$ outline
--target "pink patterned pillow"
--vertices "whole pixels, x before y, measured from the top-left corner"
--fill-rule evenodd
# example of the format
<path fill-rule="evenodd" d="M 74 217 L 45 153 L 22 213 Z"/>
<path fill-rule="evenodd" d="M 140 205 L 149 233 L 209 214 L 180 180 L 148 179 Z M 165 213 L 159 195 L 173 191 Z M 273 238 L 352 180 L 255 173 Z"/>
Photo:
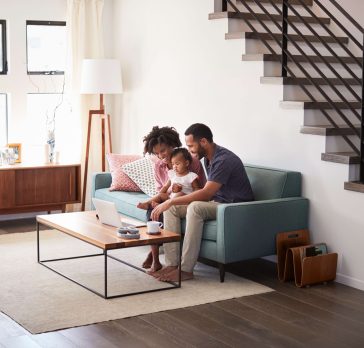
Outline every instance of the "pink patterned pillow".
<path fill-rule="evenodd" d="M 107 158 L 112 178 L 112 182 L 109 191 L 124 191 L 137 192 L 141 192 L 140 188 L 126 175 L 122 169 L 123 165 L 128 163 L 133 162 L 143 157 L 142 156 L 134 155 L 109 154 L 108 154 L 107 153 Z"/>

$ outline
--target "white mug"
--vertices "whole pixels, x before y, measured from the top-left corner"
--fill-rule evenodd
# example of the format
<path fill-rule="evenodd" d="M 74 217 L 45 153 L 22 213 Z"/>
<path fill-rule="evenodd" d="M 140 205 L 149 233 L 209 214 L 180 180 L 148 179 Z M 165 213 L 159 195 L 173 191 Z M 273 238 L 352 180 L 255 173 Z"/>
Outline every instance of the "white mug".
<path fill-rule="evenodd" d="M 160 228 L 163 227 L 163 223 L 162 222 L 154 221 L 148 221 L 147 224 L 147 233 L 158 233 L 160 232 Z"/>

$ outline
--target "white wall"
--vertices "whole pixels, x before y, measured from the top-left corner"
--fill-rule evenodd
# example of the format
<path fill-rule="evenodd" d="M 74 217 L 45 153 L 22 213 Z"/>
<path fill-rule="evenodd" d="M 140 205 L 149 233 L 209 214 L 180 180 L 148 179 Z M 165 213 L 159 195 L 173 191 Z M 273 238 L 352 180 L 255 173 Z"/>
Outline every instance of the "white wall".
<path fill-rule="evenodd" d="M 116 0 L 114 4 L 114 56 L 121 58 L 125 93 L 115 102 L 114 132 L 118 138 L 114 140 L 118 150 L 127 153 L 142 153 L 142 137 L 155 125 L 166 125 L 175 126 L 181 135 L 192 122 L 204 122 L 212 128 L 217 143 L 229 148 L 241 156 L 243 162 L 297 170 L 303 173 L 304 195 L 310 199 L 310 224 L 311 236 L 315 242 L 327 242 L 330 249 L 339 253 L 338 280 L 364 290 L 364 255 L 361 248 L 364 243 L 364 220 L 362 210 L 364 203 L 364 194 L 345 191 L 342 186 L 348 177 L 348 168 L 344 165 L 322 162 L 319 155 L 326 150 L 324 137 L 299 134 L 300 127 L 303 123 L 303 112 L 299 110 L 281 110 L 278 103 L 282 98 L 282 86 L 260 85 L 259 80 L 263 73 L 263 64 L 259 62 L 242 62 L 243 42 L 239 40 L 225 41 L 223 36 L 227 30 L 227 20 L 207 21 L 208 13 L 213 11 L 213 0 L 139 0 Z"/>

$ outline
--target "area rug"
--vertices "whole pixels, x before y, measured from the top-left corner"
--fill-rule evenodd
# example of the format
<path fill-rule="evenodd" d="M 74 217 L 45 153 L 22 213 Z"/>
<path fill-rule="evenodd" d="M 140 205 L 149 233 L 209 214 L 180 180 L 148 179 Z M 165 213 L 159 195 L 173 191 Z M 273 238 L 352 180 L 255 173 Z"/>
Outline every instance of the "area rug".
<path fill-rule="evenodd" d="M 0 235 L 0 310 L 33 334 L 145 314 L 208 303 L 272 291 L 274 290 L 249 280 L 227 273 L 224 283 L 220 283 L 217 269 L 201 264 L 196 265 L 195 279 L 182 283 L 182 288 L 106 300 L 38 264 L 36 258 L 36 232 Z M 108 258 L 109 277 L 109 295 L 165 287 L 165 283 L 160 282 L 148 275 Z M 52 262 L 52 267 L 87 286 L 102 292 L 104 284 L 103 273 L 104 269 L 103 256 Z M 41 259 L 50 259 L 98 253 L 101 250 L 54 230 L 41 231 L 41 242 L 40 247 Z M 111 254 L 139 267 L 149 250 L 144 247 L 113 251 Z"/>

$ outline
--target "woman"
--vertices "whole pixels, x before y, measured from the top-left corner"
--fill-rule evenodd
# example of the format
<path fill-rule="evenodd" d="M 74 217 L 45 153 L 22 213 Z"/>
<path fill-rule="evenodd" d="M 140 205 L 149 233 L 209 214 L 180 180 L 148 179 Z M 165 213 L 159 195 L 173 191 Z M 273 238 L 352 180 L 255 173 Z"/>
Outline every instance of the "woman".
<path fill-rule="evenodd" d="M 156 156 L 154 168 L 154 172 L 156 183 L 156 190 L 159 192 L 163 186 L 168 182 L 168 170 L 172 169 L 171 155 L 175 147 L 181 147 L 181 143 L 178 132 L 172 127 L 162 127 L 154 126 L 149 134 L 144 137 L 144 153 L 152 154 Z M 200 161 L 195 157 L 193 157 L 190 165 L 189 170 L 197 174 L 200 187 L 205 185 L 206 180 L 204 171 Z M 153 249 L 148 255 L 142 266 L 144 268 L 152 268 L 153 273 L 158 270 L 163 266 L 160 264 L 153 264 Z M 178 188 L 171 187 L 169 190 L 178 190 Z M 148 210 L 148 219 L 152 210 Z M 171 192 L 167 192 L 168 196 Z M 154 250 L 159 251 L 155 247 Z"/>

